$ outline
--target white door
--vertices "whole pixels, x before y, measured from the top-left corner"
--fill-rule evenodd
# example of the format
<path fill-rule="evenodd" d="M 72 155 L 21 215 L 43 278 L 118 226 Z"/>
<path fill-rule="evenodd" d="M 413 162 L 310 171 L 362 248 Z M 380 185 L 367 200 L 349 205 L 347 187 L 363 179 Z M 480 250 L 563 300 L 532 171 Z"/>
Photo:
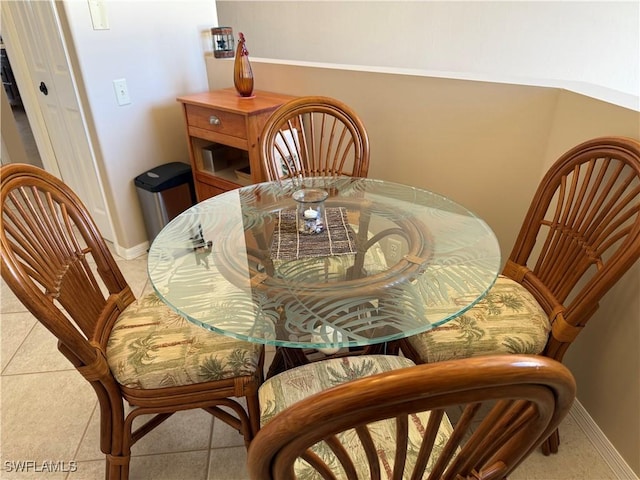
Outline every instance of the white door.
<path fill-rule="evenodd" d="M 58 171 L 51 171 L 58 176 L 78 195 L 89 210 L 104 238 L 111 241 L 115 240 L 104 194 L 104 190 L 99 176 L 94 153 L 90 143 L 84 115 L 80 104 L 68 55 L 61 33 L 60 23 L 55 7 L 51 1 L 21 1 L 17 2 L 3 2 L 3 21 L 8 20 L 14 28 L 2 34 L 14 33 L 17 38 L 6 37 L 7 49 L 18 42 L 21 52 L 9 52 L 20 55 L 28 72 L 19 79 L 19 86 L 26 81 L 30 82 L 39 106 Z M 42 162 L 47 169 L 47 160 Z"/>

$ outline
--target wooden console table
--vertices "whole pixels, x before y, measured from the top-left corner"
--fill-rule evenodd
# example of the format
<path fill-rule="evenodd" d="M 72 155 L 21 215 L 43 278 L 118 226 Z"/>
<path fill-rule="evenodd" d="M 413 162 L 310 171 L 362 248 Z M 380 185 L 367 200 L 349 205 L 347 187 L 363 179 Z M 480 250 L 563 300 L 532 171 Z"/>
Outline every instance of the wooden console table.
<path fill-rule="evenodd" d="M 178 97 L 177 100 L 182 103 L 187 132 L 189 152 L 198 202 L 205 199 L 250 183 L 257 183 L 266 180 L 262 167 L 258 145 L 259 136 L 267 119 L 276 108 L 295 97 L 271 92 L 255 91 L 252 98 L 241 98 L 233 88 L 219 90 Z M 236 171 L 248 165 L 249 173 L 243 177 L 237 175 Z"/>

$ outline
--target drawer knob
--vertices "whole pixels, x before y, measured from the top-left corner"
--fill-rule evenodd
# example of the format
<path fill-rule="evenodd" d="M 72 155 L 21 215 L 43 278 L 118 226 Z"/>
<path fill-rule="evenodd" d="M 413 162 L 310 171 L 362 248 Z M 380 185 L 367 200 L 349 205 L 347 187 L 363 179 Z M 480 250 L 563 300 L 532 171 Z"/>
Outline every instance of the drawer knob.
<path fill-rule="evenodd" d="M 220 125 L 221 123 L 221 121 L 217 116 L 213 115 L 209 117 L 209 123 L 212 125 Z"/>

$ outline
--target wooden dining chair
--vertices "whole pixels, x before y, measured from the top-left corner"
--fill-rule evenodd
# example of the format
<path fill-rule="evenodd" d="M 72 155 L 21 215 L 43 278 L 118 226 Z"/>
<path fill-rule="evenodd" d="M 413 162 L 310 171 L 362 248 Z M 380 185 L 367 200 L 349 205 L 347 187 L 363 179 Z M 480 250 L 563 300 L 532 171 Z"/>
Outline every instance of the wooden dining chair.
<path fill-rule="evenodd" d="M 39 168 L 21 164 L 7 164 L 0 169 L 1 180 L 2 224 L 0 231 L 1 276 L 18 298 L 41 323 L 58 338 L 58 348 L 95 390 L 100 408 L 100 448 L 106 456 L 106 479 L 128 479 L 131 446 L 177 411 L 201 408 L 240 431 L 247 446 L 260 426 L 257 393 L 263 377 L 264 350 L 262 346 L 244 342 L 209 332 L 190 323 L 167 307 L 155 294 L 136 299 L 90 215 L 78 197 L 61 181 Z M 133 421 L 144 414 L 155 414 L 133 430 Z M 231 397 L 245 397 L 248 414 L 240 402 Z"/>
<path fill-rule="evenodd" d="M 336 99 L 323 96 L 302 96 L 294 99 L 282 105 L 272 113 L 263 128 L 260 137 L 260 151 L 266 180 L 273 181 L 294 178 L 347 176 L 352 177 L 367 177 L 369 166 L 369 138 L 363 122 L 352 108 Z M 327 358 L 325 354 L 313 349 L 279 349 L 269 374 L 291 366 Z M 335 257 L 330 259 L 317 259 L 324 269 L 334 275 L 345 275 L 351 262 L 347 257 Z M 373 270 L 387 268 L 380 259 L 384 258 L 380 245 L 376 244 L 366 253 L 365 262 Z"/>
<path fill-rule="evenodd" d="M 367 177 L 369 165 L 369 140 L 364 124 L 355 112 L 347 105 L 333 98 L 320 96 L 303 96 L 287 102 L 273 112 L 264 126 L 260 138 L 260 148 L 265 176 L 270 181 L 288 178 L 320 176 L 330 177 L 339 176 Z"/>
<path fill-rule="evenodd" d="M 538 354 L 562 361 L 564 354 L 595 312 L 602 297 L 640 257 L 640 142 L 629 138 L 603 137 L 589 140 L 576 146 L 560 157 L 543 178 L 534 196 L 512 251 L 500 277 L 482 301 L 458 318 L 440 327 L 400 341 L 400 347 L 403 353 L 417 363 L 431 363 L 450 359 L 500 353 L 525 353 Z M 557 430 L 542 447 L 546 454 L 558 451 L 559 436 Z"/>
<path fill-rule="evenodd" d="M 539 356 L 519 355 L 499 355 L 418 365 L 405 358 L 381 355 L 352 357 L 329 360 L 296 368 L 265 381 L 259 392 L 262 427 L 248 449 L 248 471 L 253 480 L 332 479 L 389 479 L 474 480 L 505 479 L 557 426 L 568 412 L 575 398 L 575 381 L 569 370 L 557 361 Z"/>

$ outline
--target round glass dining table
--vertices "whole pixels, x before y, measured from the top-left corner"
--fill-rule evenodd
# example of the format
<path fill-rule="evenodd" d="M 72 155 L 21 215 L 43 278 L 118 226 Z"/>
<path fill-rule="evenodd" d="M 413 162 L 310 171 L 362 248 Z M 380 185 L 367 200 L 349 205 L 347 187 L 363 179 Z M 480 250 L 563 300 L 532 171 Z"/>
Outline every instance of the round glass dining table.
<path fill-rule="evenodd" d="M 154 289 L 163 301 L 189 320 L 209 330 L 244 340 L 283 347 L 333 349 L 384 343 L 426 331 L 460 315 L 481 299 L 496 280 L 501 262 L 499 245 L 493 232 L 484 221 L 462 206 L 442 196 L 423 189 L 385 181 L 349 177 L 329 178 L 318 177 L 256 184 L 229 191 L 198 203 L 169 222 L 154 239 L 148 254 L 148 273 Z M 317 231 L 305 230 L 305 212 L 294 198 L 294 193 L 304 188 L 325 190 L 321 212 L 324 220 Z"/>

